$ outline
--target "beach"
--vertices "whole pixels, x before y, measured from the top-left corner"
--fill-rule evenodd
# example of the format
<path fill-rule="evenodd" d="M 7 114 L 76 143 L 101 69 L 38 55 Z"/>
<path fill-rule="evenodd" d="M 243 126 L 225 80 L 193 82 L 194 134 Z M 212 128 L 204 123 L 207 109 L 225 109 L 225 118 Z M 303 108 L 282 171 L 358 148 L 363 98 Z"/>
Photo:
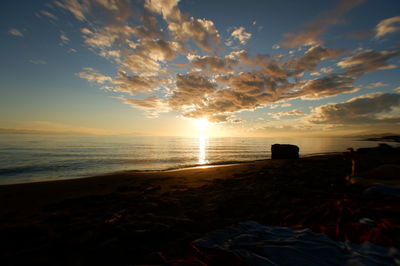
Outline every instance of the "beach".
<path fill-rule="evenodd" d="M 249 220 L 268 225 L 286 226 L 293 228 L 310 228 L 317 232 L 326 234 L 335 240 L 361 242 L 368 235 L 368 240 L 384 246 L 400 247 L 400 221 L 396 214 L 400 211 L 399 202 L 390 198 L 367 196 L 361 194 L 368 184 L 364 183 L 351 184 L 346 178 L 351 171 L 351 165 L 340 152 L 333 154 L 309 157 L 296 160 L 263 160 L 246 163 L 154 172 L 123 172 L 87 178 L 0 186 L 0 234 L 2 238 L 0 250 L 1 265 L 39 264 L 44 265 L 110 265 L 165 264 L 165 258 L 172 260 L 194 255 L 190 247 L 191 242 L 209 232 Z M 386 227 L 356 227 L 353 223 L 366 216 L 378 224 L 386 220 Z M 342 211 L 346 209 L 356 211 L 350 215 Z M 381 235 L 375 234 L 378 228 Z"/>

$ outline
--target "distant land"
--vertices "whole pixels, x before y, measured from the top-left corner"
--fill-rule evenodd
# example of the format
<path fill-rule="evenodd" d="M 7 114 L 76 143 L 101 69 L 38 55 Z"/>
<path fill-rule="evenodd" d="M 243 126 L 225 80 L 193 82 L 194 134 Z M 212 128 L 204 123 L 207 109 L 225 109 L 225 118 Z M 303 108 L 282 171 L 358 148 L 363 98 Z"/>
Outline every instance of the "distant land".
<path fill-rule="evenodd" d="M 400 135 L 388 135 L 386 136 L 376 137 L 372 137 L 364 139 L 362 140 L 371 141 L 376 141 L 393 142 L 399 142 L 400 144 Z"/>

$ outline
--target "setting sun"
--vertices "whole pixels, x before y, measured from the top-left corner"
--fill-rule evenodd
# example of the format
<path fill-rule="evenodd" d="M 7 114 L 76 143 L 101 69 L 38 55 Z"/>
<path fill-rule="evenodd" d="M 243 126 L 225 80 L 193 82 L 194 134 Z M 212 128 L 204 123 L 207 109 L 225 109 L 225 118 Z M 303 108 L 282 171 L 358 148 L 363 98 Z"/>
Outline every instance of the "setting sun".
<path fill-rule="evenodd" d="M 202 132 L 203 132 L 207 131 L 209 124 L 210 124 L 206 118 L 202 118 L 197 120 L 196 121 L 198 130 Z"/>

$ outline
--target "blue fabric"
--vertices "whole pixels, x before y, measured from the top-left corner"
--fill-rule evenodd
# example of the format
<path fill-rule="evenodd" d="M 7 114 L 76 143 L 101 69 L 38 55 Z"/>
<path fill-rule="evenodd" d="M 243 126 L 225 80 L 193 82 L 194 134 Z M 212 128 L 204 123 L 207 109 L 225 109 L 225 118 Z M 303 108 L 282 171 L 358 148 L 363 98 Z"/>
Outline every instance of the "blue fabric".
<path fill-rule="evenodd" d="M 204 237 L 193 242 L 193 244 L 199 248 L 207 248 L 220 249 L 240 257 L 250 265 L 305 265 L 309 266 L 336 265 L 400 265 L 400 253 L 398 249 L 378 246 L 371 243 L 367 243 L 360 245 L 348 242 L 340 242 L 332 240 L 328 236 L 315 233 L 308 229 L 304 230 L 295 230 L 290 228 L 271 226 L 264 226 L 252 221 L 248 221 L 224 229 L 220 231 L 213 232 L 208 234 Z"/>

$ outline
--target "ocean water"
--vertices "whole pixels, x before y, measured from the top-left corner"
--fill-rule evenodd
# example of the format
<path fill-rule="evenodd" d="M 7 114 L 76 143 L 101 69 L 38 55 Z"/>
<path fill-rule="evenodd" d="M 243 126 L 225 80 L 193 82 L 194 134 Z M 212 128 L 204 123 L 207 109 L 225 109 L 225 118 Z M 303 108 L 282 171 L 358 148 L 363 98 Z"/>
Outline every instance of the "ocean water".
<path fill-rule="evenodd" d="M 8 184 L 84 177 L 120 171 L 140 171 L 172 169 L 203 165 L 249 161 L 270 158 L 270 146 L 275 143 L 287 143 L 299 145 L 301 156 L 343 151 L 349 147 L 354 148 L 376 146 L 377 142 L 362 141 L 346 138 L 215 138 L 199 137 L 195 138 L 175 137 L 95 136 L 28 135 L 0 135 L 0 184 Z"/>

